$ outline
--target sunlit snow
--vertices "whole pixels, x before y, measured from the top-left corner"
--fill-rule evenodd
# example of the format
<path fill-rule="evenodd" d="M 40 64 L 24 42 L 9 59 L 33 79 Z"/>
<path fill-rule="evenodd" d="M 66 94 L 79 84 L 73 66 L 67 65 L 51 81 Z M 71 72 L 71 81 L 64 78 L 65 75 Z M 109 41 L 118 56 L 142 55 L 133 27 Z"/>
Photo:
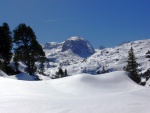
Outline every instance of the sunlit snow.
<path fill-rule="evenodd" d="M 117 71 L 111 73 L 98 75 L 80 74 L 63 78 L 41 81 L 26 81 L 10 79 L 9 77 L 5 78 L 2 75 L 0 78 L 0 87 L 1 91 L 0 96 L 0 113 L 149 113 L 150 109 L 149 107 L 150 97 L 150 92 L 149 88 L 143 87 L 138 85 L 131 80 L 124 71 Z M 3 73 L 0 74 L 3 75 Z"/>

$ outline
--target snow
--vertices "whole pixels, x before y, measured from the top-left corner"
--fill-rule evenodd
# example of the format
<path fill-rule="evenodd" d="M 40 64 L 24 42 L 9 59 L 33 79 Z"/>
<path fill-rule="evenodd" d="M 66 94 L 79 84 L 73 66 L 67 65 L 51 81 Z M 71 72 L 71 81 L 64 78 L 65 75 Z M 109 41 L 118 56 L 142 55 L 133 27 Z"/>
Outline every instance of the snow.
<path fill-rule="evenodd" d="M 55 74 L 54 70 L 58 71 L 57 70 L 61 62 L 63 70 L 64 69 L 67 69 L 71 75 L 73 74 L 83 73 L 85 72 L 91 74 L 95 74 L 104 67 L 110 71 L 121 71 L 126 64 L 128 62 L 126 62 L 128 54 L 129 49 L 132 47 L 133 47 L 135 55 L 137 59 L 137 61 L 140 65 L 139 66 L 140 71 L 141 69 L 141 73 L 144 73 L 148 68 L 149 70 L 150 66 L 149 58 L 146 58 L 146 53 L 148 52 L 150 45 L 150 39 L 146 39 L 148 40 L 140 40 L 134 41 L 127 43 L 114 47 L 110 48 L 106 48 L 99 50 L 100 49 L 95 49 L 95 53 L 87 58 L 81 57 L 85 55 L 80 55 L 80 56 L 74 53 L 69 49 L 66 51 L 62 52 L 62 47 L 65 42 L 65 41 L 57 45 L 60 45 L 51 49 L 44 49 L 45 52 L 47 57 L 51 60 L 50 61 L 51 66 L 48 68 L 45 67 L 46 73 L 49 73 L 47 74 L 52 75 L 54 72 Z M 79 40 L 77 36 L 67 39 L 69 40 Z M 74 46 L 74 44 L 71 44 L 71 46 Z M 91 50 L 90 48 L 93 46 L 87 48 L 89 48 L 89 50 Z M 79 47 L 80 49 L 84 47 Z M 87 46 L 89 46 L 87 42 Z M 76 47 L 71 47 L 74 48 Z M 54 68 L 53 66 L 54 64 Z"/>
<path fill-rule="evenodd" d="M 15 75 L 10 75 L 12 76 L 7 75 L 7 74 L 0 70 L 0 77 L 8 78 L 17 80 L 30 81 L 35 81 L 35 77 L 26 73 L 23 73 L 23 72 L 19 74 Z"/>
<path fill-rule="evenodd" d="M 51 49 L 56 48 L 61 45 L 61 43 L 53 42 L 49 42 L 44 45 L 43 46 L 44 49 Z"/>
<path fill-rule="evenodd" d="M 85 39 L 77 36 L 72 36 L 74 37 L 71 37 L 67 40 L 71 40 L 75 41 L 79 40 L 83 40 Z"/>
<path fill-rule="evenodd" d="M 64 43 L 62 47 L 61 53 L 62 52 L 66 51 L 70 49 L 72 52 L 81 57 L 86 58 L 90 56 L 95 53 L 95 51 L 91 45 L 88 41 L 82 38 L 78 37 L 72 37 L 68 39 L 67 39 Z"/>
<path fill-rule="evenodd" d="M 31 81 L 35 81 L 35 77 L 31 75 L 29 75 L 25 73 L 20 73 L 22 74 L 18 74 L 13 76 L 7 76 L 7 78 L 15 79 L 20 80 Z"/>
<path fill-rule="evenodd" d="M 112 73 L 97 75 L 83 74 L 79 74 L 63 78 L 43 81 L 25 81 L 12 79 L 8 78 L 0 77 L 0 113 L 149 113 L 150 111 L 149 105 L 150 99 L 150 92 L 149 88 L 143 87 L 138 85 L 131 80 L 124 71 L 117 71 Z M 0 75 L 4 75 L 2 72 Z"/>
<path fill-rule="evenodd" d="M 94 54 L 88 57 L 89 58 L 84 58 L 76 54 L 72 50 L 68 49 L 67 51 L 62 52 L 62 47 L 65 42 L 60 43 L 54 42 L 50 42 L 43 45 L 44 50 L 46 54 L 50 61 L 49 64 L 45 63 L 45 73 L 50 76 L 44 76 L 37 74 L 42 81 L 34 81 L 34 77 L 29 75 L 24 72 L 26 66 L 20 62 L 18 63 L 20 64 L 19 68 L 22 72 L 21 74 L 9 76 L 0 70 L 0 113 L 150 113 L 149 101 L 150 103 L 150 80 L 148 80 L 145 87 L 139 85 L 132 81 L 122 69 L 126 64 L 127 57 L 129 49 L 133 47 L 137 61 L 140 64 L 138 68 L 144 73 L 150 66 L 149 58 L 145 58 L 146 54 L 149 49 L 150 45 L 150 39 L 148 40 L 140 40 L 127 43 L 114 47 L 110 48 L 105 48 L 100 50 L 96 49 Z M 51 79 L 50 77 L 57 71 L 61 63 L 63 71 L 66 68 L 70 76 L 57 79 Z M 97 71 L 102 70 L 103 66 L 107 69 L 109 69 L 110 73 L 97 75 L 90 75 L 92 74 L 96 74 Z M 79 37 L 72 37 L 68 40 L 72 40 L 76 41 L 79 40 Z"/>

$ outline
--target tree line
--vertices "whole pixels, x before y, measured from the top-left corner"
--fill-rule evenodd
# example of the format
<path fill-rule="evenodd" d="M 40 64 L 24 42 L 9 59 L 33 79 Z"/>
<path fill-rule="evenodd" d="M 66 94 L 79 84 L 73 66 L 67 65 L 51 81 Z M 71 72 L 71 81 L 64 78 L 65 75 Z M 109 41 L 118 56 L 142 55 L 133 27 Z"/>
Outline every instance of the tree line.
<path fill-rule="evenodd" d="M 37 61 L 41 63 L 39 67 L 39 72 L 42 74 L 44 71 L 44 63 L 46 60 L 45 54 L 43 50 L 41 45 L 38 42 L 35 34 L 31 27 L 23 23 L 19 24 L 13 31 L 14 32 L 10 31 L 9 25 L 7 23 L 3 23 L 1 27 L 0 25 L 0 69 L 8 74 L 14 74 L 19 72 L 18 66 L 19 68 L 19 62 L 25 63 L 24 64 L 28 67 L 24 70 L 31 75 L 33 75 L 37 70 L 37 68 L 35 64 Z M 13 67 L 10 63 L 11 60 L 13 60 Z"/>

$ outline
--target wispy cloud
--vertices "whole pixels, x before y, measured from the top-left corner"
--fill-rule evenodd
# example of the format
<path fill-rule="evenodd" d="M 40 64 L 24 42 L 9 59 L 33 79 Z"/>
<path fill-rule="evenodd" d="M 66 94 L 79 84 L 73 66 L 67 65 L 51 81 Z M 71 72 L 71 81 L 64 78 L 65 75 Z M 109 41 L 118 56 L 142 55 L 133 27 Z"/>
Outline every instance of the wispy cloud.
<path fill-rule="evenodd" d="M 69 19 L 49 19 L 51 20 L 46 20 L 42 22 L 48 23 L 46 22 L 53 22 L 60 21 L 71 20 Z"/>

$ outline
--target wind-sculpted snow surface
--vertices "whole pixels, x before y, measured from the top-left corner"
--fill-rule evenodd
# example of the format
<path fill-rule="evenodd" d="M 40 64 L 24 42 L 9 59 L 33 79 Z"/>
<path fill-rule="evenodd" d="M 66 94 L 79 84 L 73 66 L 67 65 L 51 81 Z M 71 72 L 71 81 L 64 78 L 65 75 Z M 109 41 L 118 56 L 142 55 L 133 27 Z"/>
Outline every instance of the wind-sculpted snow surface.
<path fill-rule="evenodd" d="M 150 99 L 150 89 L 140 86 L 136 84 L 127 76 L 125 72 L 121 71 L 116 71 L 118 72 L 113 72 L 108 74 L 94 75 L 84 74 L 80 74 L 63 78 L 44 81 L 22 81 L 16 80 L 0 77 L 0 113 L 149 113 L 150 111 L 149 105 Z"/>

